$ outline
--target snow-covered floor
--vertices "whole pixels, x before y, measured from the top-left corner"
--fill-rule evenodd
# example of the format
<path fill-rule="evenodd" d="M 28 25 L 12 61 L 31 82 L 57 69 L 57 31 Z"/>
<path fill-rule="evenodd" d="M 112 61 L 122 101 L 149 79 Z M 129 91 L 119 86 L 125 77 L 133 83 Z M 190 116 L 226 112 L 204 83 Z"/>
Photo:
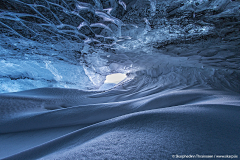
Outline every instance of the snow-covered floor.
<path fill-rule="evenodd" d="M 131 94 L 130 86 L 126 85 L 107 91 L 84 91 L 71 89 L 45 88 L 14 93 L 2 94 L 0 98 L 1 102 L 0 145 L 0 158 L 11 159 L 103 159 L 171 159 L 172 155 L 180 154 L 221 154 L 238 154 L 240 149 L 239 143 L 240 139 L 240 98 L 239 94 L 231 92 L 216 91 L 211 89 L 183 88 L 176 88 L 159 92 L 156 88 Z"/>

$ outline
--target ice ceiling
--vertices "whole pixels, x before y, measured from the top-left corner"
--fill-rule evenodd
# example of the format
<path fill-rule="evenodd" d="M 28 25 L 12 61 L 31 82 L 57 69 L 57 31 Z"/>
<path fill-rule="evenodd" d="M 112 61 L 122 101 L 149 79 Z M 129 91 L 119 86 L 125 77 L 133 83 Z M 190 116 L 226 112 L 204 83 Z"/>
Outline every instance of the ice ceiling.
<path fill-rule="evenodd" d="M 140 75 L 144 75 L 144 80 L 139 86 L 158 81 L 162 85 L 174 86 L 183 85 L 199 85 L 210 86 L 214 88 L 240 91 L 240 62 L 240 56 L 239 52 L 240 44 L 240 2 L 228 0 L 120 0 L 7 0 L 0 0 L 0 7 L 0 82 L 0 92 L 12 92 L 44 87 L 51 87 L 72 88 L 88 90 L 97 89 L 104 83 L 107 75 L 114 73 L 120 73 L 127 74 L 130 81 L 134 79 L 137 80 Z"/>

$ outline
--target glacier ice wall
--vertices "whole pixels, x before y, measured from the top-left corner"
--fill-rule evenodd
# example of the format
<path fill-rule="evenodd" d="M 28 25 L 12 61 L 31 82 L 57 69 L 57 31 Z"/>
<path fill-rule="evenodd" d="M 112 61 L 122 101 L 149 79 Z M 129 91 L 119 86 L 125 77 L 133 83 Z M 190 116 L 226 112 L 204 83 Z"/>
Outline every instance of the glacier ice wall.
<path fill-rule="evenodd" d="M 158 81 L 162 84 L 168 83 L 174 85 L 202 85 L 222 89 L 233 90 L 239 92 L 239 71 L 240 67 L 239 58 L 239 16 L 239 1 L 223 0 L 190 0 L 186 1 L 180 0 L 175 1 L 171 0 L 162 1 L 154 0 L 135 1 L 125 0 L 116 1 L 112 0 L 45 0 L 41 1 L 29 0 L 1 0 L 0 5 L 0 43 L 1 69 L 0 74 L 1 92 L 11 92 L 44 87 L 55 87 L 85 89 L 98 89 L 104 82 L 106 75 L 113 73 L 126 73 L 131 77 L 136 77 L 140 74 L 153 79 L 145 81 Z"/>

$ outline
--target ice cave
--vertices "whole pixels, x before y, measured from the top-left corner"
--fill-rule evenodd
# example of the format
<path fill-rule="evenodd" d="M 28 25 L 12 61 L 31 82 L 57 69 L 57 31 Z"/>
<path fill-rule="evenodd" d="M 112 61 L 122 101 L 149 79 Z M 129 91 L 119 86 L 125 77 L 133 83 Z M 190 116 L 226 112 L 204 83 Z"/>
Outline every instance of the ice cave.
<path fill-rule="evenodd" d="M 159 160 L 182 159 L 240 159 L 240 0 L 234 0 L 0 0 L 0 159 L 9 160 L 36 160 L 115 159 L 123 160 L 136 159 L 150 159 Z"/>

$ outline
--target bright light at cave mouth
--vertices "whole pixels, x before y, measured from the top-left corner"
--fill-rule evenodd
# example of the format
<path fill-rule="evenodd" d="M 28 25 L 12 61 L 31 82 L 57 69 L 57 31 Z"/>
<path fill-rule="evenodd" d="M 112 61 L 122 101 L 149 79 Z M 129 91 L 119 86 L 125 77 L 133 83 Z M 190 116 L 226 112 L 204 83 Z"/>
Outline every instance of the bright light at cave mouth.
<path fill-rule="evenodd" d="M 116 73 L 114 74 L 108 75 L 107 74 L 106 79 L 104 83 L 115 83 L 116 84 L 122 81 L 123 80 L 127 77 L 126 74 L 120 73 Z"/>

